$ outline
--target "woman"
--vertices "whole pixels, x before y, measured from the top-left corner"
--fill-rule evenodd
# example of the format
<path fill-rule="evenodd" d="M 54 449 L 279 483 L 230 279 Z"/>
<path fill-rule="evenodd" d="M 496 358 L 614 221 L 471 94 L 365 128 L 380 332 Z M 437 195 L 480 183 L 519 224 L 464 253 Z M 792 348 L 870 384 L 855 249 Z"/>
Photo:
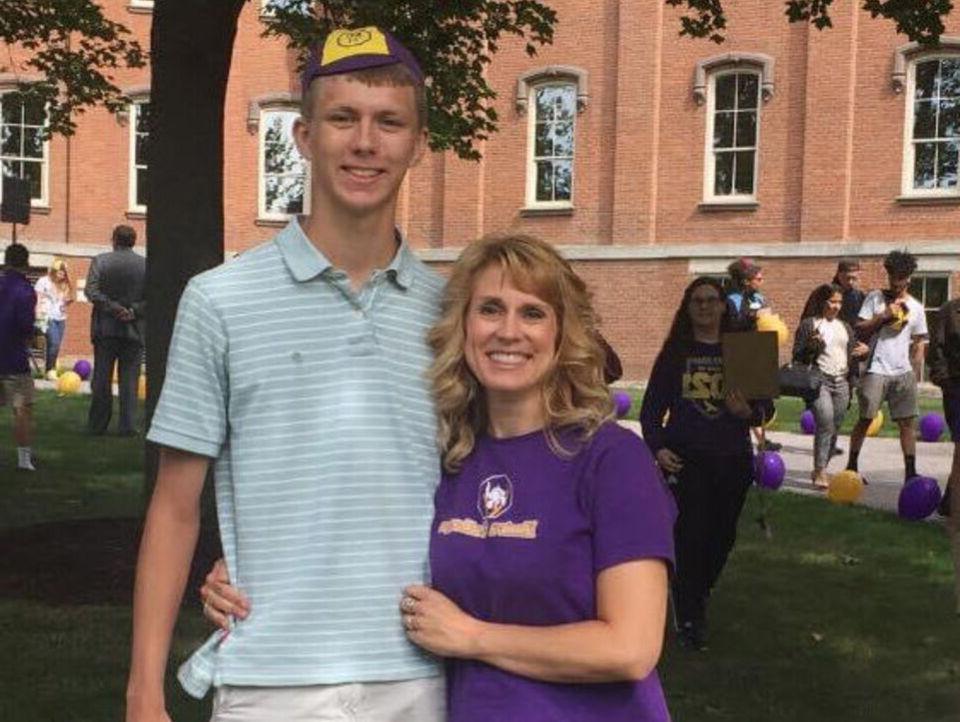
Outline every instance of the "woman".
<path fill-rule="evenodd" d="M 701 276 L 687 287 L 667 338 L 655 362 L 641 408 L 640 417 L 643 435 L 663 471 L 677 482 L 673 486 L 679 511 L 675 534 L 677 565 L 672 591 L 674 609 L 681 645 L 698 650 L 706 649 L 706 602 L 735 542 L 736 526 L 753 474 L 750 426 L 761 426 L 773 411 L 770 402 L 748 403 L 736 389 L 723 389 L 723 364 L 721 334 L 729 329 L 732 321 L 719 280 Z"/>
<path fill-rule="evenodd" d="M 39 278 L 34 286 L 37 297 L 37 319 L 45 325 L 46 350 L 45 369 L 47 373 L 56 370 L 58 356 L 65 330 L 66 317 L 66 307 L 75 301 L 75 290 L 64 259 L 56 257 L 51 264 L 46 275 Z"/>
<path fill-rule="evenodd" d="M 817 367 L 823 378 L 818 397 L 811 406 L 816 423 L 813 453 L 814 459 L 811 481 L 815 487 L 825 489 L 828 485 L 825 470 L 836 444 L 837 435 L 850 402 L 850 378 L 856 374 L 858 359 L 866 355 L 869 350 L 866 344 L 857 341 L 854 330 L 839 317 L 843 302 L 843 288 L 834 284 L 823 284 L 814 289 L 806 302 L 795 336 L 793 355 L 793 362 Z"/>
<path fill-rule="evenodd" d="M 586 286 L 550 245 L 526 236 L 496 236 L 483 239 L 465 249 L 451 271 L 440 318 L 428 337 L 436 356 L 430 375 L 436 403 L 444 475 L 436 492 L 430 548 L 432 587 L 416 585 L 405 589 L 400 604 L 403 624 L 411 641 L 446 660 L 449 721 L 482 720 L 669 720 L 655 666 L 662 646 L 674 507 L 648 450 L 637 436 L 612 422 L 612 401 L 603 380 L 604 359 Z M 211 603 L 223 601 L 225 589 L 208 584 L 203 595 Z M 208 616 L 223 624 L 224 618 L 208 608 Z"/>

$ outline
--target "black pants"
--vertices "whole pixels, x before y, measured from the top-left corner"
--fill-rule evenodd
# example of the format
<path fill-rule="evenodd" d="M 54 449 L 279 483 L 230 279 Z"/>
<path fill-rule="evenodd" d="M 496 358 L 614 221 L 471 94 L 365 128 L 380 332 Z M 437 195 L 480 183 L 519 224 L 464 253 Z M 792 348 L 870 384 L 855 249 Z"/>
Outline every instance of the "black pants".
<path fill-rule="evenodd" d="M 91 433 L 102 434 L 107 430 L 112 414 L 113 403 L 111 386 L 114 364 L 118 365 L 118 390 L 120 413 L 118 433 L 132 433 L 135 429 L 135 415 L 137 396 L 137 386 L 143 346 L 138 340 L 115 338 L 107 338 L 94 341 L 94 366 L 91 387 L 92 396 L 88 419 L 88 428 Z"/>
<path fill-rule="evenodd" d="M 672 487 L 677 501 L 679 513 L 675 529 L 676 573 L 672 585 L 674 607 L 679 623 L 705 620 L 707 598 L 720 575 L 735 542 L 737 524 L 752 478 L 752 457 L 748 454 L 732 456 L 683 454 L 684 466 L 678 477 L 678 483 Z"/>

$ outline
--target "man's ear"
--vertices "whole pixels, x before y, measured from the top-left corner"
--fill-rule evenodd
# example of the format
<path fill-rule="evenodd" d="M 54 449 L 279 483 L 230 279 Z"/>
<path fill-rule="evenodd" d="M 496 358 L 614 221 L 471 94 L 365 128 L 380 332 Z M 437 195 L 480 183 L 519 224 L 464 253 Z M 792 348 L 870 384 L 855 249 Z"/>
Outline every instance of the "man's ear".
<path fill-rule="evenodd" d="M 412 168 L 419 164 L 429 149 L 429 130 L 425 127 L 419 131 L 414 152 L 409 167 Z"/>

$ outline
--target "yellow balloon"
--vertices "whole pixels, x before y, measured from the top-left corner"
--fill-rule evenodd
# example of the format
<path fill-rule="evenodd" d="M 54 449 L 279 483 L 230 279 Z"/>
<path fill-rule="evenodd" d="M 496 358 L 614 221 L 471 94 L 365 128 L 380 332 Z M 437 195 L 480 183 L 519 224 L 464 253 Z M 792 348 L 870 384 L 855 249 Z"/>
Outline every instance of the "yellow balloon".
<path fill-rule="evenodd" d="M 884 422 L 884 418 L 882 410 L 878 410 L 877 414 L 872 421 L 866 432 L 866 436 L 873 437 L 879 433 Z"/>
<path fill-rule="evenodd" d="M 79 375 L 72 371 L 66 371 L 57 379 L 57 390 L 60 395 L 72 395 L 79 392 L 81 385 L 81 379 Z"/>
<path fill-rule="evenodd" d="M 146 399 L 147 390 L 146 375 L 140 375 L 138 381 L 138 399 L 142 400 Z"/>
<path fill-rule="evenodd" d="M 782 345 L 787 342 L 789 335 L 789 331 L 786 325 L 778 314 L 767 313 L 767 314 L 758 315 L 756 325 L 758 331 L 767 332 L 775 332 L 778 336 L 778 345 Z"/>
<path fill-rule="evenodd" d="M 831 501 L 840 504 L 856 502 L 860 497 L 863 491 L 863 484 L 862 479 L 857 472 L 850 470 L 844 470 L 833 475 L 830 479 L 826 497 Z"/>

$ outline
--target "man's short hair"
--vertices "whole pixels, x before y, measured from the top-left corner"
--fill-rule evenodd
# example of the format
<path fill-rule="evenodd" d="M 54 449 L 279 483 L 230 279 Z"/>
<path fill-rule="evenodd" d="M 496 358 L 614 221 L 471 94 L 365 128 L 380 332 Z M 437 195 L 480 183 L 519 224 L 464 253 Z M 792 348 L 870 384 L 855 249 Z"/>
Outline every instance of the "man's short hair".
<path fill-rule="evenodd" d="M 20 269 L 29 267 L 29 251 L 23 244 L 17 243 L 12 243 L 6 247 L 4 254 L 4 264 L 9 267 Z"/>
<path fill-rule="evenodd" d="M 751 279 L 761 272 L 762 267 L 750 258 L 742 257 L 728 265 L 727 269 L 734 284 L 738 286 Z"/>
<path fill-rule="evenodd" d="M 114 246 L 124 247 L 128 248 L 132 247 L 135 243 L 137 235 L 135 230 L 131 227 L 127 225 L 118 225 L 113 229 L 112 236 L 112 242 Z"/>
<path fill-rule="evenodd" d="M 898 279 L 903 279 L 912 275 L 916 270 L 917 266 L 917 262 L 914 255 L 905 250 L 895 250 L 888 253 L 884 259 L 883 265 L 888 274 L 892 277 Z"/>
<path fill-rule="evenodd" d="M 837 273 L 847 273 L 861 271 L 861 265 L 859 259 L 847 257 L 848 258 L 843 258 L 838 262 L 837 269 Z"/>

